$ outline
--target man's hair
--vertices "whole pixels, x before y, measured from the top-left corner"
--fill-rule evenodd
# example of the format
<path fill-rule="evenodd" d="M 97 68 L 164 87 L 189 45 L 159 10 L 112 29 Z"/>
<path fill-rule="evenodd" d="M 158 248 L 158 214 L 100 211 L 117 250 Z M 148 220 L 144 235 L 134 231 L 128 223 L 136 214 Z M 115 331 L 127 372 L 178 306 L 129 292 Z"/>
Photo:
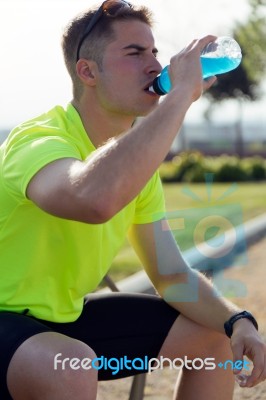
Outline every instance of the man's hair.
<path fill-rule="evenodd" d="M 79 58 L 85 58 L 95 61 L 101 70 L 102 60 L 105 47 L 115 39 L 114 31 L 112 26 L 115 21 L 119 21 L 138 20 L 145 23 L 151 27 L 153 23 L 151 11 L 147 8 L 143 6 L 141 7 L 122 7 L 115 16 L 109 16 L 104 13 L 83 42 L 79 54 Z M 77 52 L 77 48 L 85 30 L 97 10 L 98 9 L 91 9 L 83 12 L 70 21 L 65 30 L 62 37 L 62 46 L 65 63 L 73 84 L 73 94 L 74 98 L 79 99 L 82 93 L 83 85 L 76 72 Z"/>

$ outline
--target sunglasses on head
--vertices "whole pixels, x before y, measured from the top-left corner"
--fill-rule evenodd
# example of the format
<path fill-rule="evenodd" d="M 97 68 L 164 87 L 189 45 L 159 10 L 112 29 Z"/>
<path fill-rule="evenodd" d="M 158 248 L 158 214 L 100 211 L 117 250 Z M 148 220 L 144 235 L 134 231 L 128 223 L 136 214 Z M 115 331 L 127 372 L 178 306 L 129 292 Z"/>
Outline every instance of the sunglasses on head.
<path fill-rule="evenodd" d="M 100 19 L 104 14 L 110 16 L 115 17 L 118 13 L 120 9 L 125 7 L 129 8 L 132 8 L 132 5 L 125 0 L 105 0 L 93 16 L 85 30 L 80 40 L 77 48 L 77 52 L 76 61 L 78 61 L 79 57 L 80 49 L 84 41 L 90 33 Z"/>

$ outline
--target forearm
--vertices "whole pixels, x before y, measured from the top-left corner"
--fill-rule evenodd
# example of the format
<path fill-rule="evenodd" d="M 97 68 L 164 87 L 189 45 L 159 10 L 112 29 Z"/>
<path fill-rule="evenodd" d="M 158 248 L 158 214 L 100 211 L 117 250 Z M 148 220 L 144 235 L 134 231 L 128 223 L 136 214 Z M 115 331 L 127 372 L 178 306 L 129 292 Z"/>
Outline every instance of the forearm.
<path fill-rule="evenodd" d="M 198 323 L 220 332 L 224 334 L 224 323 L 233 315 L 239 312 L 239 308 L 234 304 L 223 297 L 206 277 L 197 271 L 189 268 L 186 273 L 175 274 L 171 279 L 165 279 L 160 281 L 157 288 L 160 295 L 172 306 L 181 312 L 185 316 Z"/>
<path fill-rule="evenodd" d="M 35 175 L 27 187 L 27 195 L 34 203 L 47 212 L 62 218 L 91 223 L 102 223 L 109 220 L 135 197 L 136 197 L 168 153 L 171 143 L 182 123 L 185 113 L 191 102 L 185 92 L 173 90 L 168 96 L 163 103 L 139 124 L 120 136 L 114 138 L 94 152 L 84 161 L 73 159 L 61 159 L 49 164 Z"/>
<path fill-rule="evenodd" d="M 209 279 L 205 277 L 202 273 L 188 266 L 177 245 L 167 220 L 163 219 L 150 224 L 136 225 L 132 226 L 129 232 L 129 239 L 140 259 L 149 277 L 155 288 L 161 297 L 184 315 L 194 321 L 211 328 L 224 333 L 223 325 L 232 315 L 238 312 L 238 307 L 220 296 Z"/>
<path fill-rule="evenodd" d="M 138 124 L 127 132 L 113 139 L 103 146 L 91 156 L 83 163 L 78 162 L 73 164 L 70 175 L 73 185 L 85 202 L 93 196 L 98 202 L 102 199 L 108 199 L 108 204 L 113 206 L 110 214 L 115 214 L 135 197 L 143 187 L 159 166 L 169 151 L 171 145 L 183 121 L 185 114 L 191 103 L 191 95 L 187 94 L 185 90 L 180 87 L 180 90 L 173 90 L 157 108 L 150 115 L 146 117 Z"/>

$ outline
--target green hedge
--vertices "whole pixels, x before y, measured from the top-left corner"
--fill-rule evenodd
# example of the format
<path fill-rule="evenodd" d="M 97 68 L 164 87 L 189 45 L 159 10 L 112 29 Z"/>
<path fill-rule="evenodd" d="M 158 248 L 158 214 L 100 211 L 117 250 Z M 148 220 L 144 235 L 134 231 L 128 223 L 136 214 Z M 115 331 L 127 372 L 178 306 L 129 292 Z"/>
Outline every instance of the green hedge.
<path fill-rule="evenodd" d="M 160 172 L 163 182 L 204 182 L 207 173 L 212 173 L 214 177 L 214 182 L 232 182 L 255 181 L 261 181 L 266 180 L 266 161 L 261 157 L 256 156 L 242 159 L 235 156 L 222 155 L 218 157 L 207 157 L 198 152 L 182 152 L 170 161 L 163 163 L 160 169 Z"/>

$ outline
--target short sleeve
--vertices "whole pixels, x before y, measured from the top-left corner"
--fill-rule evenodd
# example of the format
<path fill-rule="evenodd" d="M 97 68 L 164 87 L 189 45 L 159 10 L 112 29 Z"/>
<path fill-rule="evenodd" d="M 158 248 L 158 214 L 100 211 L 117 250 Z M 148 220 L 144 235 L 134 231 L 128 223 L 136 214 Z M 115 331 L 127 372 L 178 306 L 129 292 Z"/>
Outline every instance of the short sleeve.
<path fill-rule="evenodd" d="M 41 137 L 36 137 L 29 135 L 29 137 L 25 136 L 19 139 L 11 141 L 6 147 L 3 158 L 2 171 L 5 185 L 7 190 L 15 197 L 25 197 L 27 186 L 32 177 L 42 168 L 49 163 L 61 158 L 76 158 L 80 159 L 80 155 L 77 148 L 62 137 L 54 135 L 48 135 Z"/>
<path fill-rule="evenodd" d="M 135 216 L 133 222 L 135 224 L 142 224 L 154 222 L 158 220 L 162 219 L 165 214 L 165 202 L 163 189 L 161 180 L 159 174 L 158 170 L 149 181 L 139 195 L 136 202 Z"/>

